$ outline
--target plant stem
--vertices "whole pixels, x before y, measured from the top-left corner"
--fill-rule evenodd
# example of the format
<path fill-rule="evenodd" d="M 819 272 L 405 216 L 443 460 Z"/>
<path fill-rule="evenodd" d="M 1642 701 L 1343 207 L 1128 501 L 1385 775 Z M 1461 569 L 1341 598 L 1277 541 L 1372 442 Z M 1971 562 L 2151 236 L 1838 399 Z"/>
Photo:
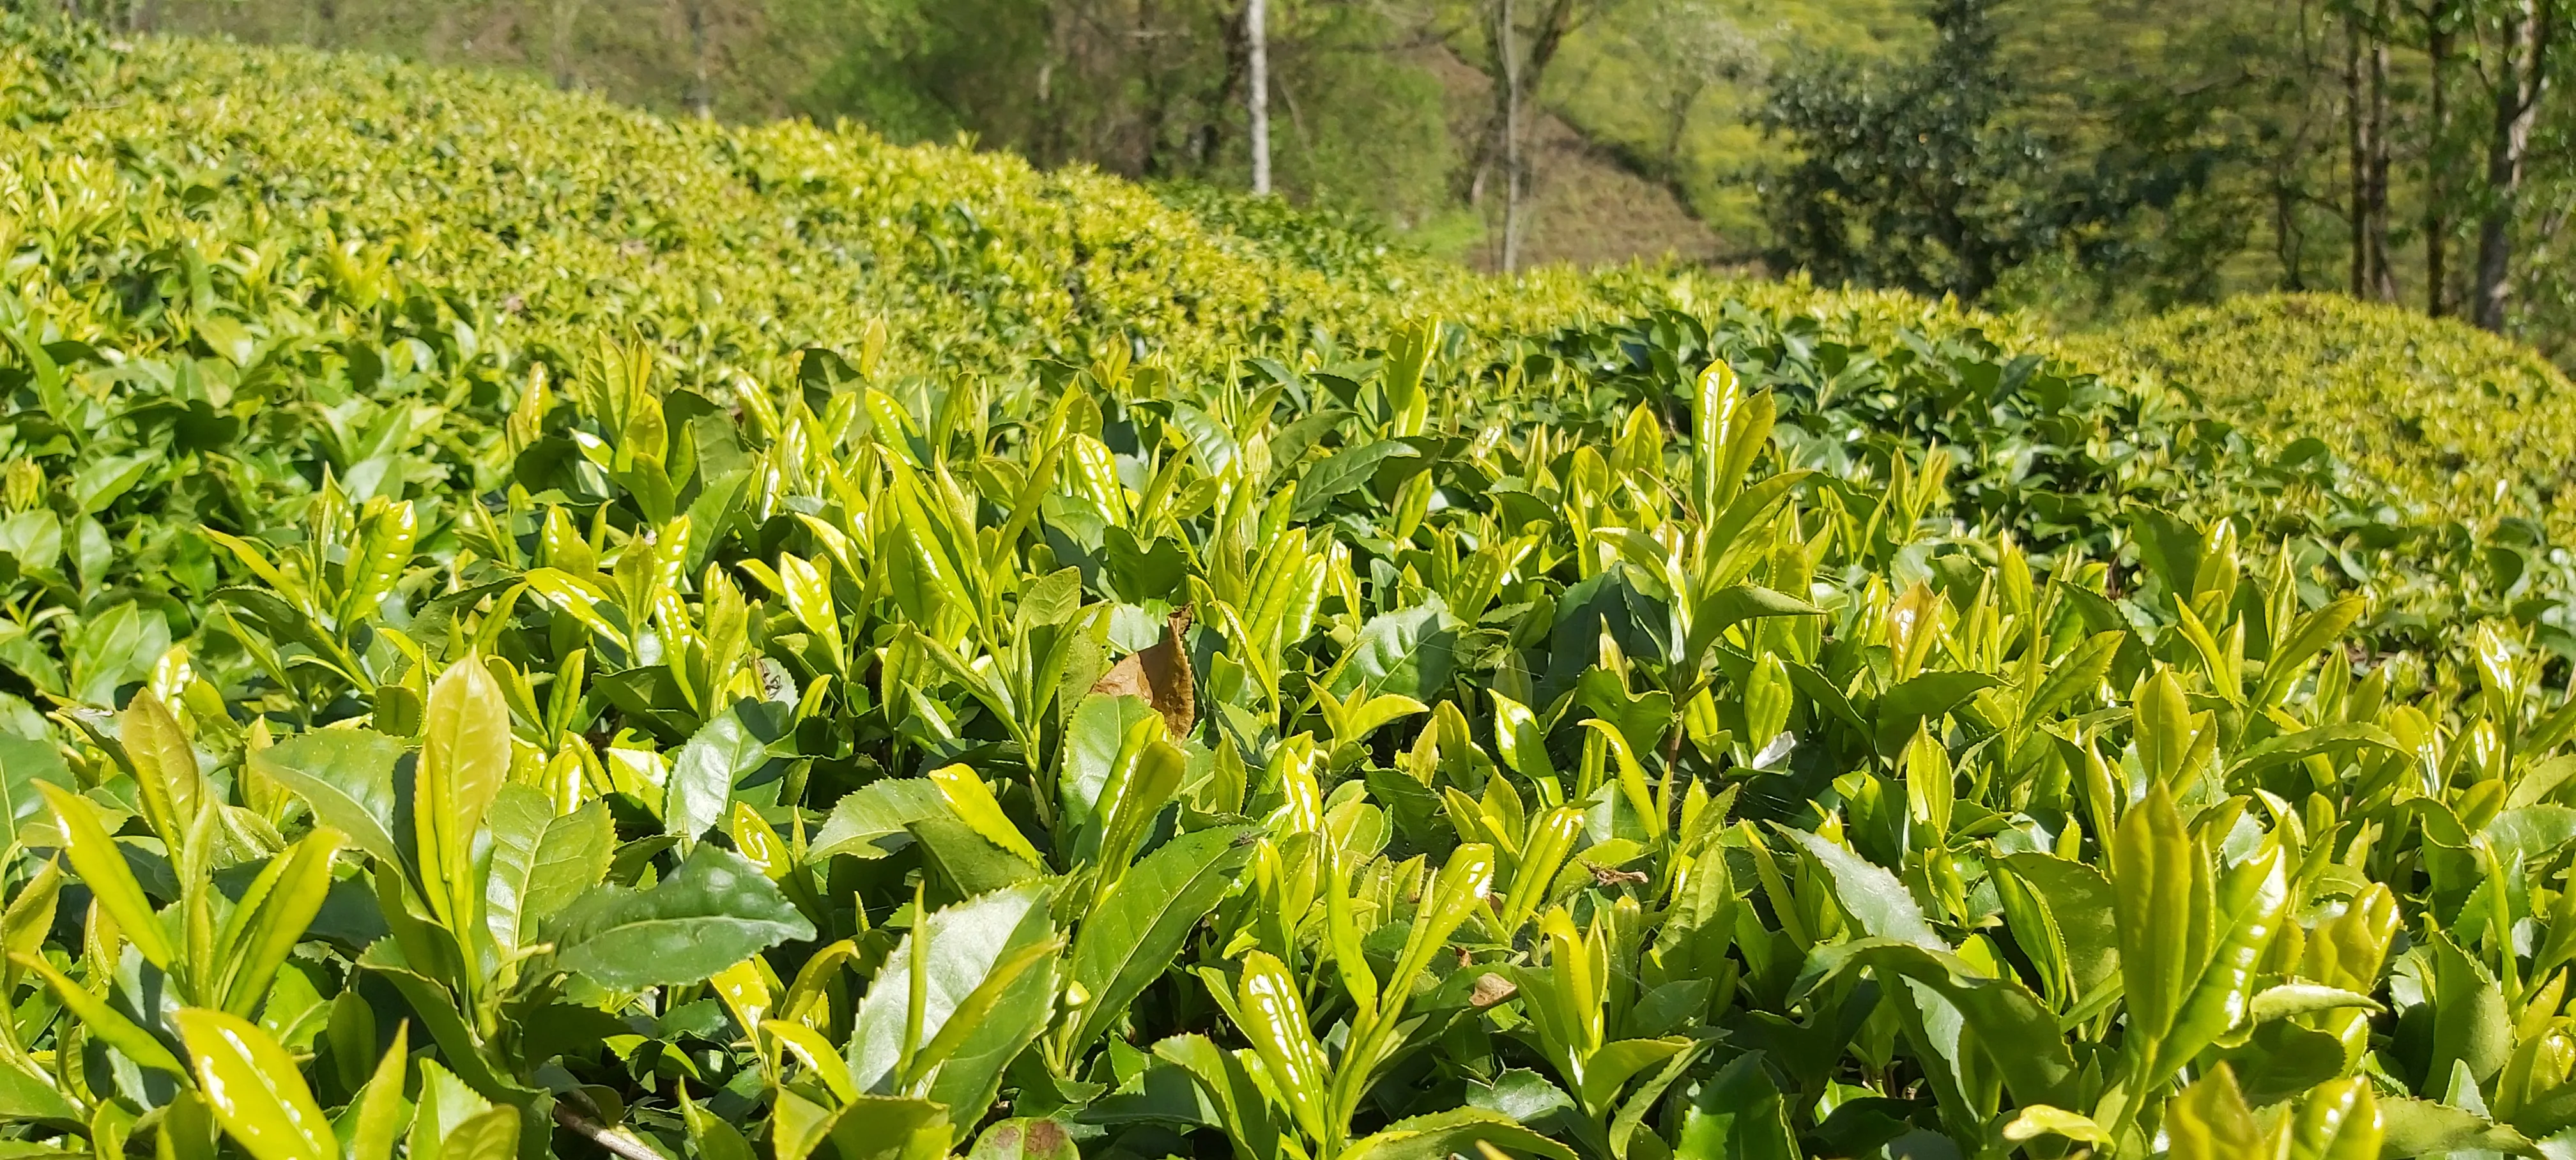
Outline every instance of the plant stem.
<path fill-rule="evenodd" d="M 671 1159 L 622 1128 L 599 1124 L 575 1110 L 566 1101 L 558 1100 L 552 1104 L 552 1117 L 558 1123 L 624 1160 L 669 1160 Z"/>

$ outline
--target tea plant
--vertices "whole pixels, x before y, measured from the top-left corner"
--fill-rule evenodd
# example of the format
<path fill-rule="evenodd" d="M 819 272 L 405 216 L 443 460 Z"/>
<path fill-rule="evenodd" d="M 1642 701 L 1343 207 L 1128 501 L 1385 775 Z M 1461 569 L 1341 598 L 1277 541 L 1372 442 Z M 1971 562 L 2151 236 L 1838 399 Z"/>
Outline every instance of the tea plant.
<path fill-rule="evenodd" d="M 48 1145 L 316 1155 L 391 1148 L 877 1155 L 1044 1148 L 1159 1155 L 1202 1133 L 1248 1155 L 1698 1155 L 1857 1150 L 1939 1138 L 1968 1153 L 2286 1148 L 2293 1156 L 2520 1146 L 2568 1127 L 2556 871 L 2576 847 L 2576 810 L 2560 804 L 2576 712 L 2552 707 L 2517 629 L 2482 626 L 2466 678 L 2395 659 L 2363 670 L 2340 647 L 2366 599 L 2312 599 L 2299 562 L 2211 524 L 2185 570 L 2117 595 L 2077 545 L 2037 561 L 2010 535 L 1964 536 L 1936 503 L 1940 462 L 1899 459 L 1865 505 L 1722 363 L 1696 377 L 1678 430 L 1641 404 L 1604 448 L 1538 423 L 1433 424 L 1434 329 L 1409 329 L 1354 379 L 1271 371 L 1199 406 L 1114 361 L 1017 393 L 846 380 L 816 394 L 739 388 L 740 424 L 674 422 L 704 397 L 663 389 L 640 348 L 609 350 L 571 390 L 522 395 L 510 485 L 431 524 L 419 504 L 320 489 L 302 548 L 217 538 L 261 583 L 216 593 L 254 674 L 220 690 L 174 647 L 119 714 L 58 713 L 77 741 L 12 747 L 12 1117 Z"/>
<path fill-rule="evenodd" d="M 2567 450 L 2576 440 L 2576 398 L 2564 375 L 2536 352 L 2466 326 L 2327 295 L 2286 295 L 2250 298 L 2171 314 L 2114 340 L 2079 340 L 2076 356 L 2130 378 L 2160 378 L 2243 416 L 2282 441 L 2312 437 L 2429 502 L 2463 511 L 2512 513 L 2567 528 L 2572 500 Z"/>
<path fill-rule="evenodd" d="M 676 126 L 498 82 L 306 54 L 100 40 L 17 21 L 1 54 L 0 225 L 14 288 L 0 298 L 0 708 L 0 1159 L 369 1160 L 1240 1156 L 1250 1160 L 1709 1160 L 1733 1156 L 2334 1157 L 2555 1153 L 2575 1145 L 2576 796 L 2564 554 L 2543 527 L 2443 504 L 2075 358 L 2004 321 L 1911 301 L 1639 272 L 1496 283 L 1386 257 L 1265 208 L 1187 217 L 1115 183 L 814 129 Z"/>

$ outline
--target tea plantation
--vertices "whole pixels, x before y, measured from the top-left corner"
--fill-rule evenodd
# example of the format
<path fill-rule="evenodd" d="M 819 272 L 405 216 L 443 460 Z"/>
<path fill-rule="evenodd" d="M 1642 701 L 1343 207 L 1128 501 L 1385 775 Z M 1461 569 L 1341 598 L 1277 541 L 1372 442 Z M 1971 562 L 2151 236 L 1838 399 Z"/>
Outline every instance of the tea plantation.
<path fill-rule="evenodd" d="M 1386 250 L 1364 231 L 1274 206 L 823 128 L 670 122 L 517 80 L 344 56 L 102 36 L 7 17 L 0 45 L 0 1160 L 538 1160 L 1075 1160 L 1718 1160 L 1731 1157 L 2576 1156 L 2576 787 L 2570 385 L 2541 360 L 2458 327 L 2318 298 L 2253 299 L 2088 337 L 1916 300 L 1643 268 L 1492 279 Z"/>

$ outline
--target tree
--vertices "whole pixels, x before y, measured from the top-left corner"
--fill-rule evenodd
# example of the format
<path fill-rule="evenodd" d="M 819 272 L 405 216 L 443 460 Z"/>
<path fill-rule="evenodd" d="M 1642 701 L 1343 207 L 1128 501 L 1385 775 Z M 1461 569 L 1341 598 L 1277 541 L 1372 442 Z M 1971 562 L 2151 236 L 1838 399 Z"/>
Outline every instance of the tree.
<path fill-rule="evenodd" d="M 1663 132 L 1658 156 L 1663 178 L 1669 183 L 1677 181 L 1681 145 L 1701 99 L 1716 85 L 1758 84 L 1769 66 L 1764 46 L 1728 15 L 1717 0 L 1649 0 L 1624 30 L 1631 61 L 1647 87 L 1649 101 L 1660 118 Z"/>
<path fill-rule="evenodd" d="M 712 118 L 714 112 L 715 94 L 711 68 L 711 0 L 676 0 L 687 38 L 690 80 L 684 103 L 692 113 L 702 119 Z"/>
<path fill-rule="evenodd" d="M 2441 317 L 2448 309 L 2448 242 L 2452 224 L 2452 123 L 2449 105 L 2449 81 L 2461 7 L 2459 0 L 2430 0 L 2421 11 L 2427 66 L 2426 138 L 2422 230 L 2424 243 L 2425 309 L 2428 316 Z"/>
<path fill-rule="evenodd" d="M 2057 145 L 2036 131 L 2010 123 L 2014 86 L 1997 62 L 1997 37 L 1986 0 L 1937 0 L 1931 15 L 1936 41 L 1926 57 L 1882 77 L 1841 58 L 1785 74 L 1776 83 L 1760 118 L 1766 130 L 1790 138 L 1801 158 L 1765 189 L 1779 242 L 1774 264 L 1805 269 L 1822 282 L 1888 285 L 1973 300 L 1992 288 L 2003 272 L 2057 246 L 2069 228 L 2099 212 L 2080 186 L 2056 166 Z"/>
<path fill-rule="evenodd" d="M 549 0 L 548 9 L 550 35 L 549 46 L 552 77 L 558 88 L 568 90 L 574 87 L 578 80 L 573 57 L 573 36 L 586 0 Z"/>
<path fill-rule="evenodd" d="M 2389 136 L 2389 0 L 2374 0 L 2366 11 L 2357 3 L 2346 4 L 2342 13 L 2345 44 L 2344 85 L 2350 191 L 2348 222 L 2350 237 L 2350 294 L 2395 302 L 2398 293 L 2389 259 L 2389 186 L 2392 164 Z"/>
<path fill-rule="evenodd" d="M 2501 42 L 2491 80 L 2493 111 L 2486 161 L 2487 207 L 2481 218 L 2471 300 L 2472 318 L 2479 327 L 2502 333 L 2505 323 L 2517 204 L 2525 178 L 2531 140 L 2548 85 L 2548 70 L 2561 19 L 2556 0 L 2514 0 L 2506 5 L 2498 35 Z"/>
<path fill-rule="evenodd" d="M 1528 14 L 1524 16 L 1523 0 L 1484 0 L 1483 22 L 1495 107 L 1490 130 L 1503 175 L 1503 210 L 1498 265 L 1506 271 L 1518 269 L 1537 168 L 1533 152 L 1533 108 L 1548 66 L 1554 62 L 1568 35 L 1600 8 L 1603 0 L 1526 0 Z"/>
<path fill-rule="evenodd" d="M 1249 146 L 1251 151 L 1252 190 L 1257 196 L 1271 194 L 1270 129 L 1268 111 L 1268 48 L 1266 0 L 1246 0 L 1243 36 L 1248 67 L 1247 100 Z"/>

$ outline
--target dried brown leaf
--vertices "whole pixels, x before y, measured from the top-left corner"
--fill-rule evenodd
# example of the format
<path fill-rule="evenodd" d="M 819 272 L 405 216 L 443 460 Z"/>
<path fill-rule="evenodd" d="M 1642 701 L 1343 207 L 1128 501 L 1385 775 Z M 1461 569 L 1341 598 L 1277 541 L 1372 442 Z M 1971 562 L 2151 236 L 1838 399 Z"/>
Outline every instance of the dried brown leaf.
<path fill-rule="evenodd" d="M 1092 694 L 1137 696 L 1147 701 L 1163 719 L 1170 735 L 1176 738 L 1188 735 L 1196 723 L 1194 677 L 1182 638 L 1194 618 L 1192 607 L 1185 605 L 1171 612 L 1161 641 L 1120 660 L 1091 687 Z"/>

